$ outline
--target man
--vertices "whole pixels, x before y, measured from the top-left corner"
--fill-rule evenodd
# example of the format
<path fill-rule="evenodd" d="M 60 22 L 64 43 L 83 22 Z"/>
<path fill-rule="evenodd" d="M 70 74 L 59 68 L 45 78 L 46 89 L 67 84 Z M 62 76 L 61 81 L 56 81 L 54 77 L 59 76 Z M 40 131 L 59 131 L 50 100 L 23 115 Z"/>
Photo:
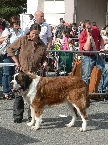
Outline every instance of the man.
<path fill-rule="evenodd" d="M 47 48 L 47 50 L 50 50 L 52 43 L 52 35 L 51 30 L 49 24 L 46 23 L 44 17 L 44 13 L 41 11 L 39 10 L 35 12 L 34 17 L 36 20 L 35 22 L 39 24 L 41 27 L 41 31 L 39 36 L 41 39 L 45 44 Z M 28 32 L 31 25 L 28 27 L 27 27 L 25 32 L 23 33 L 26 34 Z"/>
<path fill-rule="evenodd" d="M 71 31 L 70 34 L 72 38 L 78 38 L 78 33 L 77 24 L 76 23 L 72 23 L 71 27 Z"/>
<path fill-rule="evenodd" d="M 63 38 L 62 33 L 63 30 L 67 28 L 66 27 L 64 24 L 66 22 L 62 19 L 60 19 L 60 23 L 57 27 L 55 34 L 55 37 L 61 39 Z"/>
<path fill-rule="evenodd" d="M 89 83 L 91 72 L 95 64 L 99 69 L 103 70 L 102 71 L 102 75 L 100 83 L 98 87 L 98 90 L 101 91 L 106 91 L 106 87 L 108 86 L 108 78 L 107 80 L 108 74 L 108 70 L 105 69 L 104 61 L 102 57 L 100 55 L 92 53 L 83 53 L 82 56 L 82 67 L 83 71 L 82 78 L 88 85 Z M 80 51 L 94 51 L 92 50 L 97 51 L 99 51 L 104 49 L 104 45 L 102 37 L 100 36 L 100 32 L 98 27 L 96 26 L 92 26 L 90 21 L 89 20 L 85 20 L 84 24 L 85 28 L 80 35 L 79 39 Z"/>
<path fill-rule="evenodd" d="M 25 34 L 29 31 L 29 27 L 30 28 L 33 23 L 34 25 L 34 18 L 33 20 L 34 17 L 31 13 L 29 16 L 30 20 L 26 27 L 24 31 L 24 35 Z"/>

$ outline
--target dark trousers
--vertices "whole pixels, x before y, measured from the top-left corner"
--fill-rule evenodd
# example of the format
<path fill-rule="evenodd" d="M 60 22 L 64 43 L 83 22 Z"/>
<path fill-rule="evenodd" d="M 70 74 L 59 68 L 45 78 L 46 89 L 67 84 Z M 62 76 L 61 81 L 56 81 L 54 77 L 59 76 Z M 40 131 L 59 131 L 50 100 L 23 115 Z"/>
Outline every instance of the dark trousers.
<path fill-rule="evenodd" d="M 15 98 L 13 108 L 13 116 L 14 120 L 20 119 L 21 121 L 23 119 L 24 107 L 24 101 L 22 96 L 15 95 Z"/>
<path fill-rule="evenodd" d="M 23 119 L 24 107 L 24 101 L 22 96 L 15 96 L 15 98 L 13 108 L 13 116 L 14 120 L 21 119 L 22 120 Z M 29 105 L 28 112 L 28 119 L 30 122 L 31 118 L 31 112 L 30 107 Z"/>

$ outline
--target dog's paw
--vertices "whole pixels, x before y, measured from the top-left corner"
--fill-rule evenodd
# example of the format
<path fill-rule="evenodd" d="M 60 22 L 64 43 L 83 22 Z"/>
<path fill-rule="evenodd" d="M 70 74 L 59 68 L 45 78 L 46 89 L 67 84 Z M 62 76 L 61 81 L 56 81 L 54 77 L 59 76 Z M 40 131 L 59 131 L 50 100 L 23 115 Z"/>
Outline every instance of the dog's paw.
<path fill-rule="evenodd" d="M 38 130 L 39 128 L 39 126 L 32 126 L 31 129 L 34 130 Z"/>
<path fill-rule="evenodd" d="M 31 122 L 29 122 L 28 124 L 27 122 L 27 126 L 31 126 L 35 125 Z"/>
<path fill-rule="evenodd" d="M 87 129 L 80 128 L 79 131 L 81 132 L 85 132 L 86 130 Z"/>
<path fill-rule="evenodd" d="M 75 125 L 70 123 L 65 125 L 69 128 Z"/>

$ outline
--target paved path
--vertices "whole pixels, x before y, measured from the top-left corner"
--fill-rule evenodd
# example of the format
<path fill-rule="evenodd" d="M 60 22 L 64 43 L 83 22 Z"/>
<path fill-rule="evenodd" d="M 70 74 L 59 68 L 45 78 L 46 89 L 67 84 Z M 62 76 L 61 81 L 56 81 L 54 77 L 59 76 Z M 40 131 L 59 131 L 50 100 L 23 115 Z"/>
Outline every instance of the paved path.
<path fill-rule="evenodd" d="M 13 124 L 12 113 L 13 100 L 4 100 L 0 99 L 0 145 L 108 145 L 108 101 L 104 102 L 103 101 L 97 102 L 92 101 L 89 111 L 88 129 L 87 132 L 79 132 L 78 129 L 80 128 L 81 124 L 81 119 L 79 116 L 77 119 L 75 126 L 70 128 L 65 127 L 65 124 L 68 123 L 71 118 L 71 113 L 67 105 L 65 104 L 61 105 L 58 107 L 50 109 L 46 109 L 44 112 L 43 118 L 43 122 L 40 129 L 36 131 L 31 130 L 26 124 L 27 122 L 27 114 L 28 106 L 27 104 L 25 105 L 24 120 L 21 124 Z M 69 117 L 61 117 L 59 116 L 60 114 L 68 116 Z"/>

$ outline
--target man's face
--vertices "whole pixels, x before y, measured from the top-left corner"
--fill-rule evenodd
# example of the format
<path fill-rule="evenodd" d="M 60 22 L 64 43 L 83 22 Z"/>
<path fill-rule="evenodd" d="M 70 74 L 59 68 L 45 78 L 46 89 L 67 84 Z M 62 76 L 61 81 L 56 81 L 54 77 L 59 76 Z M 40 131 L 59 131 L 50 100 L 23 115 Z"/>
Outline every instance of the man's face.
<path fill-rule="evenodd" d="M 106 32 L 108 29 L 108 27 L 106 27 Z"/>
<path fill-rule="evenodd" d="M 74 30 L 76 30 L 77 26 L 76 28 L 76 25 L 73 25 L 72 28 Z"/>
<path fill-rule="evenodd" d="M 42 24 L 44 21 L 44 13 L 37 13 L 39 14 L 35 15 L 36 21 L 40 24 Z"/>
<path fill-rule="evenodd" d="M 85 28 L 86 26 L 86 28 L 90 33 L 92 31 L 92 27 L 91 23 L 86 23 Z"/>

